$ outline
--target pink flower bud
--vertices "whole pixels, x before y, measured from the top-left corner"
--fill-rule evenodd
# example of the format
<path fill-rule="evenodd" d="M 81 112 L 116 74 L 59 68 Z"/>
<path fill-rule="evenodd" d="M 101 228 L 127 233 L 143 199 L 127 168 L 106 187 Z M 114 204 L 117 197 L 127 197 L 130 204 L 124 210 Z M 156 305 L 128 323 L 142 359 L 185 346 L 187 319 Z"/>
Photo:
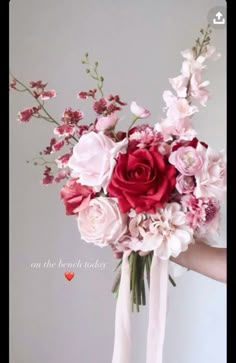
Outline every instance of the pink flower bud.
<path fill-rule="evenodd" d="M 144 119 L 142 118 L 148 118 L 151 114 L 148 110 L 142 107 L 138 106 L 136 102 L 134 101 L 133 101 L 130 106 L 130 109 L 133 114 L 138 118 Z"/>

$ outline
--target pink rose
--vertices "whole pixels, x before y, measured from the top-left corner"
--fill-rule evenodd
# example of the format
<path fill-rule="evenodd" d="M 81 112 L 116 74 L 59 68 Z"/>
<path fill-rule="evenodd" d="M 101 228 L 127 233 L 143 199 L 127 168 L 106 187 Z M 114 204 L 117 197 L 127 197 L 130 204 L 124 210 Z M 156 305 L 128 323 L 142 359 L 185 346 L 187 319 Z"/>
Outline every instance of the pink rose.
<path fill-rule="evenodd" d="M 172 165 L 174 165 L 179 172 L 184 175 L 189 176 L 195 175 L 198 171 L 199 172 L 202 167 L 203 163 L 203 159 L 200 153 L 194 148 L 190 146 L 184 147 L 180 147 L 175 151 L 170 154 L 169 161 Z"/>
<path fill-rule="evenodd" d="M 88 187 L 89 186 L 84 186 L 79 183 L 78 183 L 76 179 L 70 179 L 67 184 L 63 186 L 60 192 L 60 196 L 64 201 L 66 212 L 67 215 L 71 215 L 76 214 L 85 208 L 86 208 L 90 200 L 95 194 L 92 188 Z"/>
<path fill-rule="evenodd" d="M 130 106 L 130 109 L 132 113 L 135 117 L 143 119 L 144 118 L 148 118 L 151 114 L 148 110 L 142 107 L 138 106 L 136 102 L 134 101 L 133 101 Z"/>
<path fill-rule="evenodd" d="M 127 229 L 127 215 L 120 212 L 120 210 L 116 201 L 115 198 L 99 197 L 93 199 L 89 202 L 88 206 L 80 212 L 77 220 L 78 222 L 78 226 L 82 239 L 89 243 L 93 243 L 100 247 L 104 247 L 110 244 L 114 244 L 126 233 Z"/>
<path fill-rule="evenodd" d="M 99 118 L 96 124 L 96 128 L 98 131 L 102 131 L 111 129 L 115 127 L 117 123 L 118 119 L 116 115 L 114 113 L 110 115 L 107 115 L 109 116 Z"/>
<path fill-rule="evenodd" d="M 115 159 L 120 152 L 125 152 L 127 147 L 127 138 L 121 141 L 116 143 L 102 132 L 97 133 L 93 132 L 91 132 L 82 135 L 78 143 L 73 147 L 73 154 L 69 160 L 68 165 L 70 169 L 72 169 L 71 177 L 79 177 L 81 184 L 91 186 L 96 188 L 98 192 L 101 188 L 105 188 L 110 180 L 113 169 L 116 163 Z"/>
<path fill-rule="evenodd" d="M 180 174 L 179 174 L 176 179 L 176 187 L 177 191 L 181 194 L 185 194 L 192 193 L 195 187 L 194 179 L 192 176 L 188 176 Z"/>

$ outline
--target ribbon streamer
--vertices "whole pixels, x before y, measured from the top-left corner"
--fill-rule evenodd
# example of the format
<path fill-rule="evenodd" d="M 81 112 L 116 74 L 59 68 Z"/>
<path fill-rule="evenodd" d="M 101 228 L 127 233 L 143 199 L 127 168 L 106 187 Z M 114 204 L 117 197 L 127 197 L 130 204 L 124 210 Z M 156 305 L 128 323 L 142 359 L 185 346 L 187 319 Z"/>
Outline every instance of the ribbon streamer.
<path fill-rule="evenodd" d="M 123 255 L 122 265 L 121 270 L 121 277 L 118 296 L 116 308 L 115 325 L 115 333 L 113 354 L 112 363 L 130 363 L 131 341 L 131 305 L 130 282 L 130 271 L 129 262 L 128 258 L 130 254 L 130 251 L 125 251 Z"/>
<path fill-rule="evenodd" d="M 166 320 L 167 300 L 168 278 L 168 260 L 162 260 L 157 256 L 153 256 L 150 272 L 150 283 L 149 306 L 149 318 L 147 338 L 147 346 L 146 363 L 162 363 Z M 128 256 L 129 258 L 130 251 L 126 251 L 123 256 L 121 271 L 121 278 L 117 303 L 116 307 L 114 347 L 113 354 L 112 363 L 130 363 L 131 343 L 131 305 L 130 282 L 130 270 Z"/>
<path fill-rule="evenodd" d="M 162 260 L 157 256 L 153 256 L 150 273 L 149 315 L 148 331 L 147 338 L 147 346 L 146 363 L 162 363 L 163 359 L 163 350 L 165 334 L 166 319 L 167 303 L 168 279 L 168 260 Z"/>

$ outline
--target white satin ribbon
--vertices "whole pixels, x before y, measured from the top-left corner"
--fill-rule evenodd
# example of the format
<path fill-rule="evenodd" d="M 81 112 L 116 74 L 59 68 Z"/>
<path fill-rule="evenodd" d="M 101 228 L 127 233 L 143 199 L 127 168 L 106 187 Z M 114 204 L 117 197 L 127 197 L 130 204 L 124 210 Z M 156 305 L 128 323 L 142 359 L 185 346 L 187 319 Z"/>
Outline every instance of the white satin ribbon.
<path fill-rule="evenodd" d="M 157 256 L 153 255 L 150 273 L 149 315 L 149 321 L 147 339 L 147 346 L 146 363 L 162 363 L 163 359 L 163 350 L 165 333 L 167 302 L 168 278 L 168 260 L 162 260 Z"/>
<path fill-rule="evenodd" d="M 128 258 L 130 254 L 130 251 L 125 251 L 123 255 L 122 265 L 121 270 L 121 277 L 117 302 L 116 308 L 115 325 L 115 333 L 113 354 L 112 363 L 130 363 L 131 341 L 131 306 L 130 283 L 130 271 L 129 262 Z"/>
<path fill-rule="evenodd" d="M 147 346 L 146 363 L 162 363 L 163 349 L 165 332 L 167 301 L 168 275 L 168 260 L 161 260 L 158 256 L 153 256 L 150 272 L 149 317 L 147 340 Z M 116 308 L 114 345 L 112 363 L 130 363 L 131 343 L 131 306 L 130 283 L 130 270 L 128 258 L 131 251 L 124 252 L 121 270 L 121 278 Z"/>

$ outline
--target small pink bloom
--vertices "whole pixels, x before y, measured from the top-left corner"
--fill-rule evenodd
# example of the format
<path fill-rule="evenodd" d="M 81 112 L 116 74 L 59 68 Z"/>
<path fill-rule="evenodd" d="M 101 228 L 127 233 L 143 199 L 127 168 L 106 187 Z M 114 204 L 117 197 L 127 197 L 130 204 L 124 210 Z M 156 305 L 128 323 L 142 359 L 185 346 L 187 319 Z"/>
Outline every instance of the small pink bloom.
<path fill-rule="evenodd" d="M 72 177 L 79 177 L 82 184 L 94 187 L 99 191 L 102 188 L 106 188 L 110 180 L 114 167 L 116 163 L 115 159 L 120 152 L 125 152 L 127 148 L 127 138 L 120 142 L 114 142 L 102 132 L 97 133 L 93 132 L 91 132 L 82 135 L 78 143 L 73 147 L 73 154 L 70 159 L 68 165 L 72 171 Z"/>
<path fill-rule="evenodd" d="M 60 150 L 64 145 L 65 141 L 63 139 L 58 141 L 54 144 L 53 143 L 52 150 L 52 151 L 56 152 Z"/>
<path fill-rule="evenodd" d="M 55 145 L 57 141 L 56 138 L 52 138 L 50 141 L 50 145 L 46 147 L 47 148 L 43 150 L 43 154 L 48 155 L 46 154 L 51 154 L 53 151 L 52 146 L 53 148 L 54 143 Z"/>
<path fill-rule="evenodd" d="M 41 99 L 43 100 L 47 100 L 51 98 L 56 97 L 56 91 L 54 90 L 50 90 L 46 91 L 43 91 L 41 94 Z"/>
<path fill-rule="evenodd" d="M 180 75 L 174 78 L 169 78 L 169 82 L 170 82 L 173 88 L 176 92 L 178 97 L 186 97 L 186 93 L 187 89 L 188 78 L 183 76 L 184 75 Z"/>
<path fill-rule="evenodd" d="M 206 81 L 202 82 L 201 79 L 199 72 L 195 72 L 192 76 L 191 78 L 190 87 L 190 93 L 193 98 L 198 100 L 201 104 L 202 106 L 206 106 L 206 102 L 207 102 L 209 96 L 209 92 L 207 91 L 205 87 L 208 86 L 210 82 L 208 81 Z"/>
<path fill-rule="evenodd" d="M 196 174 L 202 168 L 203 164 L 203 158 L 199 152 L 194 148 L 190 146 L 186 146 L 188 147 L 181 147 L 179 148 L 175 151 L 170 154 L 169 158 L 169 162 L 176 167 L 177 170 L 182 174 L 187 176 L 191 176 Z"/>
<path fill-rule="evenodd" d="M 198 112 L 198 108 L 195 106 L 191 106 L 188 101 L 184 98 L 178 98 L 173 95 L 171 91 L 164 91 L 163 96 L 163 98 L 167 106 L 167 118 L 171 121 L 177 121 L 184 118 L 188 117 L 192 115 L 196 112 Z"/>
<path fill-rule="evenodd" d="M 68 136 L 73 135 L 75 131 L 75 128 L 76 127 L 72 126 L 65 124 L 66 125 L 61 125 L 56 127 L 54 130 L 54 134 L 58 136 Z"/>
<path fill-rule="evenodd" d="M 73 153 L 67 153 L 62 155 L 56 159 L 55 160 L 56 164 L 57 162 L 57 167 L 61 169 L 66 167 L 68 166 L 68 162 L 72 154 Z"/>
<path fill-rule="evenodd" d="M 109 94 L 108 100 L 111 101 L 115 101 L 115 103 L 117 103 L 122 106 L 124 106 L 128 104 L 124 102 L 120 100 L 120 99 L 119 95 L 114 95 L 113 97 L 112 93 L 110 96 Z"/>
<path fill-rule="evenodd" d="M 118 118 L 114 113 L 105 117 L 100 117 L 97 121 L 96 126 L 95 126 L 98 131 L 102 131 L 111 129 L 115 127 L 118 121 Z"/>
<path fill-rule="evenodd" d="M 181 194 L 185 194 L 192 193 L 195 187 L 194 179 L 192 176 L 188 176 L 180 174 L 179 174 L 176 179 L 176 187 L 177 191 Z"/>
<path fill-rule="evenodd" d="M 15 80 L 14 78 L 10 84 L 10 89 L 15 89 L 16 85 L 16 79 Z"/>
<path fill-rule="evenodd" d="M 54 177 L 51 173 L 51 168 L 47 166 L 45 166 L 44 172 L 43 174 L 44 176 L 42 180 L 42 184 L 47 185 L 53 183 L 54 179 Z"/>
<path fill-rule="evenodd" d="M 32 88 L 36 88 L 44 90 L 44 89 L 47 85 L 47 83 L 43 84 L 41 80 L 37 81 L 30 81 L 30 87 Z"/>
<path fill-rule="evenodd" d="M 67 125 L 76 125 L 79 121 L 83 119 L 84 115 L 82 111 L 78 110 L 73 111 L 71 108 L 66 108 L 68 109 L 65 109 L 61 120 Z"/>
<path fill-rule="evenodd" d="M 68 181 L 66 185 L 63 186 L 60 192 L 60 196 L 64 201 L 64 205 L 66 210 L 66 214 L 69 215 L 77 214 L 82 210 L 88 206 L 90 200 L 95 194 L 92 188 L 80 184 L 77 179 L 72 178 Z"/>
<path fill-rule="evenodd" d="M 32 117 L 34 113 L 32 108 L 27 108 L 22 111 L 18 113 L 18 118 L 16 119 L 20 122 L 29 122 L 31 117 Z"/>
<path fill-rule="evenodd" d="M 145 119 L 143 118 L 148 118 L 151 114 L 148 110 L 140 106 L 139 107 L 135 101 L 133 101 L 132 103 L 131 101 L 130 109 L 133 115 L 138 118 Z"/>
<path fill-rule="evenodd" d="M 60 170 L 54 180 L 55 180 L 56 183 L 58 183 L 62 180 L 69 177 L 70 173 L 68 170 Z"/>
<path fill-rule="evenodd" d="M 104 110 L 105 112 L 107 108 L 107 100 L 103 97 L 93 103 L 93 107 L 94 111 L 98 114 L 103 114 Z"/>
<path fill-rule="evenodd" d="M 104 247 L 110 244 L 115 244 L 126 233 L 127 229 L 127 215 L 120 212 L 119 207 L 115 198 L 101 197 L 91 199 L 87 207 L 80 211 L 77 221 L 78 221 L 78 226 L 82 239 L 89 243 L 93 243 L 100 247 Z"/>
<path fill-rule="evenodd" d="M 166 119 L 160 123 L 156 123 L 155 126 L 155 130 L 161 133 L 164 139 L 164 141 L 170 141 L 172 140 L 174 136 L 181 137 L 182 139 L 189 140 L 196 136 L 197 132 L 193 129 L 192 124 L 188 116 L 187 117 L 176 120 L 174 120 Z"/>

